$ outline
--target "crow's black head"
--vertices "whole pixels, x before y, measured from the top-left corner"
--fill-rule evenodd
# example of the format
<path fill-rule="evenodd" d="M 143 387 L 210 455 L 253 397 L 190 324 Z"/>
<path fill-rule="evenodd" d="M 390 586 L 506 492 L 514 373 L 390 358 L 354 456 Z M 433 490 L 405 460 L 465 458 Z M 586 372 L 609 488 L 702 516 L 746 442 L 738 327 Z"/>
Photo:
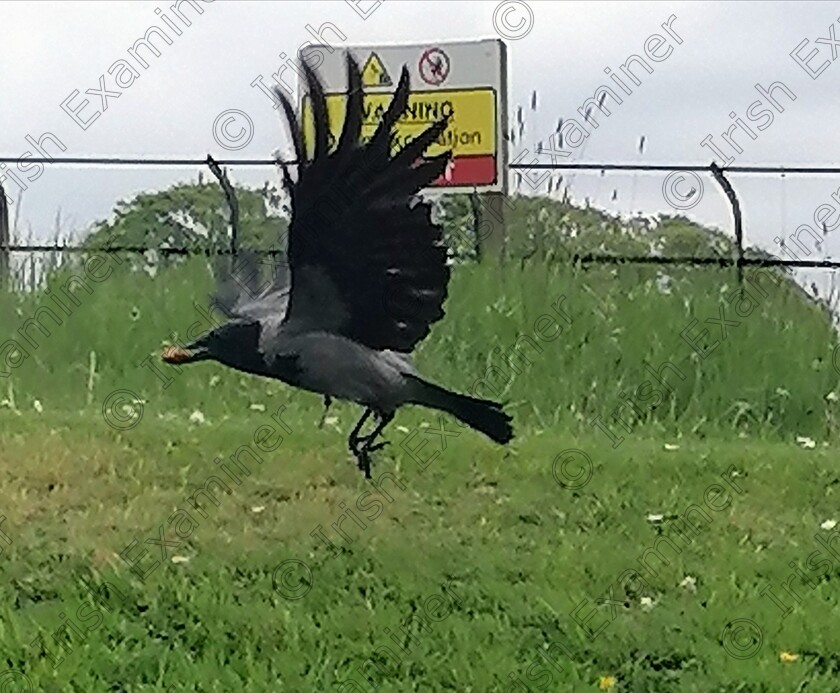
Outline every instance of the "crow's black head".
<path fill-rule="evenodd" d="M 162 358 L 167 363 L 181 365 L 206 360 L 214 360 L 230 367 L 251 371 L 262 359 L 259 347 L 260 323 L 253 321 L 234 320 L 206 333 L 185 347 L 173 346 L 164 351 Z"/>

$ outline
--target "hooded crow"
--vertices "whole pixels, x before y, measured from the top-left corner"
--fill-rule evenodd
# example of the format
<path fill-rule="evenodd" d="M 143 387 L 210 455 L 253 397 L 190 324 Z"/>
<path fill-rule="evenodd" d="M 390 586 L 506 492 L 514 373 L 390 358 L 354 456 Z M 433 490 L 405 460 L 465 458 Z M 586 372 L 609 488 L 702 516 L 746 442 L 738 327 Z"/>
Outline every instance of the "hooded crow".
<path fill-rule="evenodd" d="M 248 248 L 242 248 L 237 253 L 237 257 L 229 258 L 224 255 L 217 255 L 211 266 L 216 285 L 215 292 L 209 296 L 210 307 L 219 311 L 231 320 L 261 319 L 267 312 L 284 317 L 287 311 L 290 282 L 288 263 L 277 260 L 276 253 L 269 263 L 260 260 L 256 252 Z M 238 238 L 242 238 L 239 226 L 239 208 L 235 191 L 227 176 L 212 157 L 208 156 L 207 161 L 209 168 L 219 181 L 228 201 L 231 232 Z M 411 356 L 388 350 L 382 350 L 383 358 L 393 360 L 401 369 L 414 375 L 418 375 Z M 332 402 L 329 396 L 325 394 L 323 411 L 317 427 L 322 429 Z M 265 263 L 271 265 L 271 281 L 266 282 L 262 268 Z"/>
<path fill-rule="evenodd" d="M 347 54 L 347 106 L 342 131 L 335 147 L 331 147 L 325 94 L 319 78 L 306 62 L 302 60 L 314 124 L 314 152 L 310 160 L 304 151 L 303 134 L 291 103 L 280 89 L 275 90 L 290 129 L 298 165 L 296 181 L 282 162 L 283 181 L 291 199 L 292 212 L 288 238 L 289 288 L 268 293 L 239 311 L 239 315 L 185 347 L 169 347 L 162 357 L 169 363 L 185 364 L 211 359 L 243 372 L 275 378 L 300 389 L 365 406 L 365 411 L 350 434 L 348 444 L 366 478 L 370 478 L 370 454 L 386 443 L 374 443 L 400 407 L 409 403 L 447 412 L 502 445 L 514 438 L 510 418 L 498 403 L 452 392 L 422 379 L 404 360 L 442 317 L 450 274 L 442 228 L 431 220 L 431 205 L 416 196 L 443 174 L 451 158 L 451 151 L 424 159 L 423 152 L 445 132 L 449 117 L 441 118 L 392 155 L 393 127 L 409 105 L 409 73 L 404 65 L 394 96 L 370 140 L 362 142 L 363 94 L 358 64 Z M 374 431 L 363 437 L 359 432 L 372 413 L 379 419 Z"/>

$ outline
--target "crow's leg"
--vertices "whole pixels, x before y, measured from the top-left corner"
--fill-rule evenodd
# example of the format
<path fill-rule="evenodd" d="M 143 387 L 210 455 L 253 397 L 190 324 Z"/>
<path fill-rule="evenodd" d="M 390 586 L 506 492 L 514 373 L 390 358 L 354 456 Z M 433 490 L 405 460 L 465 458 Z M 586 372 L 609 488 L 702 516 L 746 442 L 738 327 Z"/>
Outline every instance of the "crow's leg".
<path fill-rule="evenodd" d="M 361 438 L 362 444 L 356 453 L 359 469 L 364 472 L 365 478 L 370 479 L 370 453 L 380 449 L 387 445 L 388 441 L 376 444 L 373 444 L 374 440 L 380 435 L 383 430 L 391 421 L 394 417 L 394 413 L 377 413 L 379 421 L 374 431 L 370 434 Z"/>
<path fill-rule="evenodd" d="M 379 420 L 374 430 L 369 434 L 361 436 L 357 436 L 357 443 L 361 443 L 369 451 L 379 449 L 388 443 L 387 442 L 373 446 L 370 445 L 373 441 L 381 432 L 393 418 L 394 414 L 384 415 L 378 412 L 374 411 L 375 416 Z"/>
<path fill-rule="evenodd" d="M 358 451 L 359 443 L 365 439 L 358 435 L 363 425 L 373 412 L 371 409 L 366 409 L 364 413 L 349 436 L 348 445 L 351 452 L 356 456 Z"/>
<path fill-rule="evenodd" d="M 356 458 L 357 464 L 357 468 L 364 473 L 365 478 L 369 479 L 371 478 L 370 469 L 370 461 L 369 454 L 366 448 L 363 445 L 356 449 L 353 454 Z"/>
<path fill-rule="evenodd" d="M 332 399 L 328 396 L 324 396 L 324 405 L 325 407 L 318 425 L 318 429 L 322 429 L 328 412 L 330 407 L 332 403 Z"/>

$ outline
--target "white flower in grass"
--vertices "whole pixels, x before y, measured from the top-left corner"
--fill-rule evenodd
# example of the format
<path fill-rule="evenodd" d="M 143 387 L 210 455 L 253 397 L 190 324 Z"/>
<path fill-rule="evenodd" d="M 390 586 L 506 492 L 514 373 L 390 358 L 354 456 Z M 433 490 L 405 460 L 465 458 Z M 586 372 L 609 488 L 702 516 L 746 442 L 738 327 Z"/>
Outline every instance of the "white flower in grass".
<path fill-rule="evenodd" d="M 218 385 L 221 380 L 220 376 L 216 375 L 215 375 L 213 376 L 212 376 L 209 382 L 210 387 L 214 387 Z"/>
<path fill-rule="evenodd" d="M 263 412 L 266 410 L 266 406 L 264 404 L 256 403 L 252 403 L 249 408 L 252 411 L 256 411 Z"/>
<path fill-rule="evenodd" d="M 831 402 L 837 402 L 840 397 L 838 397 L 837 393 L 836 393 L 832 391 L 828 393 L 825 397 L 825 399 Z"/>
<path fill-rule="evenodd" d="M 664 449 L 667 451 L 674 451 L 678 449 L 679 449 L 679 445 L 675 444 L 664 443 Z"/>
<path fill-rule="evenodd" d="M 190 423 L 201 425 L 205 423 L 206 419 L 202 412 L 196 410 L 192 412 L 189 418 Z"/>
<path fill-rule="evenodd" d="M 787 390 L 783 388 L 776 388 L 775 393 L 780 396 L 786 397 L 790 397 L 790 392 Z"/>
<path fill-rule="evenodd" d="M 265 510 L 265 506 L 251 506 L 251 511 L 256 514 L 263 512 Z"/>
<path fill-rule="evenodd" d="M 671 276 L 659 274 L 656 280 L 656 285 L 659 292 L 666 295 L 671 294 L 671 285 L 672 281 Z"/>
<path fill-rule="evenodd" d="M 815 441 L 808 437 L 797 436 L 796 441 L 800 446 L 806 449 L 814 449 L 816 445 Z"/>
<path fill-rule="evenodd" d="M 648 514 L 646 518 L 649 522 L 656 523 L 660 522 L 663 520 L 664 516 L 663 514 Z"/>
<path fill-rule="evenodd" d="M 36 399 L 33 403 L 34 408 L 39 414 L 43 413 L 43 407 L 40 401 Z"/>
<path fill-rule="evenodd" d="M 172 556 L 171 561 L 173 563 L 177 563 L 175 564 L 189 562 L 189 557 L 181 556 Z"/>
<path fill-rule="evenodd" d="M 409 433 L 409 429 L 405 426 L 399 425 L 400 426 L 396 426 L 396 430 L 402 433 Z"/>
<path fill-rule="evenodd" d="M 686 576 L 679 584 L 679 586 L 691 592 L 696 592 L 697 588 L 697 579 L 692 576 Z"/>
<path fill-rule="evenodd" d="M 640 598 L 640 605 L 644 610 L 649 611 L 655 606 L 654 600 L 649 597 L 645 596 Z"/>
<path fill-rule="evenodd" d="M 324 423 L 327 425 L 332 426 L 337 428 L 339 420 L 337 416 L 331 416 L 324 419 Z"/>
<path fill-rule="evenodd" d="M 820 527 L 824 530 L 832 530 L 838 524 L 836 520 L 830 519 L 821 523 Z"/>

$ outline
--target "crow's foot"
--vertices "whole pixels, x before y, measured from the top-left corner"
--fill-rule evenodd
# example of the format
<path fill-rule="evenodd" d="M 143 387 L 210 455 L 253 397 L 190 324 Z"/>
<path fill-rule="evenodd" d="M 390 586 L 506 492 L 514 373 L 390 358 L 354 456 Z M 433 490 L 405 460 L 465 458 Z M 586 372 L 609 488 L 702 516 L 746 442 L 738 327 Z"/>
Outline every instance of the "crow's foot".
<path fill-rule="evenodd" d="M 367 410 L 350 435 L 348 442 L 349 449 L 356 459 L 358 468 L 363 471 L 367 479 L 371 478 L 370 470 L 371 464 L 370 453 L 382 449 L 390 442 L 386 441 L 374 444 L 375 440 L 379 437 L 385 427 L 393 419 L 393 414 L 379 414 L 379 422 L 374 431 L 364 436 L 358 435 L 363 423 L 370 414 L 372 410 Z"/>
<path fill-rule="evenodd" d="M 371 477 L 370 468 L 371 470 L 370 458 L 368 454 L 368 450 L 363 447 L 355 453 L 358 469 L 363 472 L 366 479 L 370 479 Z"/>

